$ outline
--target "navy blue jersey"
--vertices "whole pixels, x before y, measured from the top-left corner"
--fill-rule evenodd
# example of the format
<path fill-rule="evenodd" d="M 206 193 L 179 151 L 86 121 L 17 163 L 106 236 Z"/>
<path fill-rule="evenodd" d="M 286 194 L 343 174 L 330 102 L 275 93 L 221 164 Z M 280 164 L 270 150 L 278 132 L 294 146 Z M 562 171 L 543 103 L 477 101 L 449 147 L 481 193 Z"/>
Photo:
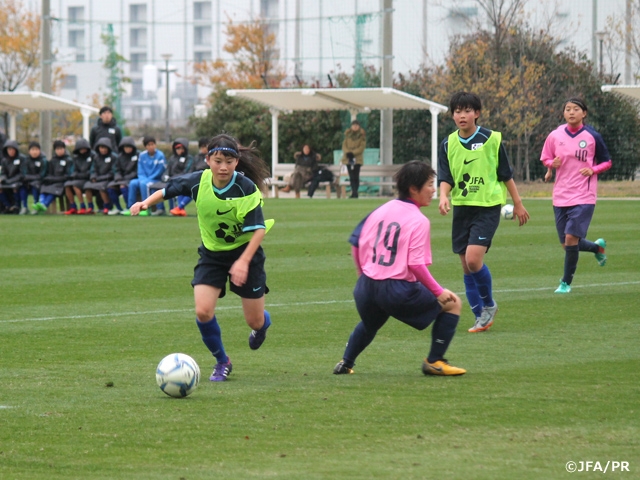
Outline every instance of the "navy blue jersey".
<path fill-rule="evenodd" d="M 454 187 L 459 179 L 454 179 L 451 174 L 448 157 L 448 136 L 446 136 L 439 147 L 438 158 L 438 186 L 441 182 L 445 182 Z M 485 143 L 491 134 L 491 130 L 478 126 L 476 132 L 470 137 L 466 139 L 459 137 L 461 144 L 469 150 L 474 150 Z M 513 171 L 509 162 L 507 154 L 503 144 L 501 143 L 499 149 L 499 161 L 497 171 L 497 177 L 500 182 L 505 182 L 513 178 Z"/>
<path fill-rule="evenodd" d="M 165 199 L 174 198 L 178 196 L 189 196 L 195 201 L 197 198 L 203 171 L 196 171 L 191 173 L 174 177 L 169 179 L 163 193 Z M 240 173 L 234 172 L 232 179 L 225 188 L 219 189 L 212 185 L 215 195 L 222 200 L 237 198 L 252 194 L 256 191 L 257 187 L 251 180 Z M 264 228 L 265 223 L 261 206 L 259 204 L 255 209 L 249 212 L 246 216 L 244 222 L 244 227 L 251 226 L 260 226 L 260 228 Z"/>

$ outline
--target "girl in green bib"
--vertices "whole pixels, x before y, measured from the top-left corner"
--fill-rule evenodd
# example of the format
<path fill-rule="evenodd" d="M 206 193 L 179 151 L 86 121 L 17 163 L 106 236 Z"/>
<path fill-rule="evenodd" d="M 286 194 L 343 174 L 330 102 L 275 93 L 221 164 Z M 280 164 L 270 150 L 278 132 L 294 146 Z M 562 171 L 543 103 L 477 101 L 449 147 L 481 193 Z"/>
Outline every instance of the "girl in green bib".
<path fill-rule="evenodd" d="M 215 314 L 218 299 L 224 297 L 228 280 L 230 290 L 242 298 L 242 304 L 246 322 L 252 330 L 249 336 L 249 347 L 254 350 L 259 349 L 266 337 L 266 331 L 271 324 L 270 315 L 265 309 L 264 295 L 268 292 L 264 267 L 265 257 L 261 242 L 274 220 L 264 220 L 262 209 L 263 202 L 261 189 L 265 188 L 264 179 L 269 177 L 269 170 L 252 145 L 243 148 L 232 136 L 222 134 L 215 137 L 208 143 L 206 161 L 210 168 L 170 179 L 165 188 L 157 191 L 141 202 L 135 203 L 130 209 L 132 215 L 136 215 L 142 210 L 146 210 L 164 200 L 182 195 L 188 196 L 195 200 L 202 243 L 198 250 L 200 258 L 195 268 L 193 282 L 196 319 L 203 341 L 217 361 L 210 379 L 212 381 L 225 381 L 232 370 L 232 364 L 224 349 L 221 337 L 221 330 Z"/>

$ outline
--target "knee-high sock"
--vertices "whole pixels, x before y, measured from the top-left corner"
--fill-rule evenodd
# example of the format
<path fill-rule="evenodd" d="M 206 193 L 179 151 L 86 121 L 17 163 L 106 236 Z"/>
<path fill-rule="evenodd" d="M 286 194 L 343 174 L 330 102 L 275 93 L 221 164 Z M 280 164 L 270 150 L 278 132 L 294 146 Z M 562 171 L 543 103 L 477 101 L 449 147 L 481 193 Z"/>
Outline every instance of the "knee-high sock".
<path fill-rule="evenodd" d="M 432 363 L 439 360 L 443 359 L 450 343 L 455 333 L 459 319 L 459 315 L 443 312 L 435 319 L 432 329 L 432 338 L 431 349 L 427 358 L 428 362 Z"/>
<path fill-rule="evenodd" d="M 472 275 L 464 274 L 465 293 L 471 309 L 475 316 L 476 317 L 480 317 L 482 310 L 483 305 L 478 290 L 476 283 Z"/>
<path fill-rule="evenodd" d="M 593 253 L 599 253 L 599 249 L 601 247 L 597 244 L 593 242 L 589 241 L 585 239 L 580 239 L 578 245 L 579 251 L 585 251 Z"/>
<path fill-rule="evenodd" d="M 565 252 L 564 275 L 562 281 L 570 285 L 572 282 L 573 277 L 576 270 L 579 257 L 579 248 L 578 244 L 573 246 L 565 246 Z"/>
<path fill-rule="evenodd" d="M 492 293 L 492 279 L 491 274 L 486 264 L 484 264 L 482 268 L 477 272 L 471 274 L 477 286 L 478 292 L 482 302 L 483 306 L 493 306 L 494 304 Z"/>
<path fill-rule="evenodd" d="M 350 368 L 355 365 L 355 361 L 359 354 L 372 342 L 378 331 L 371 331 L 366 328 L 363 322 L 359 322 L 350 336 L 343 357 L 346 366 Z"/>
<path fill-rule="evenodd" d="M 217 359 L 218 363 L 227 363 L 228 358 L 224 349 L 221 337 L 221 330 L 215 315 L 209 322 L 202 323 L 196 319 L 196 322 L 201 334 L 203 341 L 214 357 Z"/>

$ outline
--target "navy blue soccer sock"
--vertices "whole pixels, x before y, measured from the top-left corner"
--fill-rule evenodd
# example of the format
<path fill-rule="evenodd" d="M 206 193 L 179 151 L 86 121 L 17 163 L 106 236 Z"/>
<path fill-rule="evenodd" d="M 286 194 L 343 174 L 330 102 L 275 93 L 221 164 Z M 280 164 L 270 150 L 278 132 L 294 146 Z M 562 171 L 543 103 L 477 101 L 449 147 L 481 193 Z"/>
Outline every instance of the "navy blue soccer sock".
<path fill-rule="evenodd" d="M 465 293 L 471 309 L 475 316 L 476 317 L 480 317 L 482 310 L 483 305 L 478 290 L 476 283 L 472 275 L 463 274 L 463 276 L 465 287 Z"/>
<path fill-rule="evenodd" d="M 268 329 L 270 327 L 271 323 L 270 315 L 268 311 L 264 310 L 264 321 L 263 326 L 257 331 L 264 331 Z"/>
<path fill-rule="evenodd" d="M 489 307 L 494 306 L 494 303 L 492 295 L 492 277 L 490 271 L 485 263 L 482 268 L 477 272 L 471 273 L 471 275 L 475 281 L 482 304 Z"/>
<path fill-rule="evenodd" d="M 93 202 L 89 202 L 88 205 L 88 209 L 92 210 L 94 209 L 94 205 Z"/>
<path fill-rule="evenodd" d="M 453 339 L 460 316 L 451 313 L 441 312 L 434 322 L 432 329 L 432 339 L 431 348 L 427 360 L 430 364 L 443 359 L 451 341 Z"/>
<path fill-rule="evenodd" d="M 352 368 L 355 364 L 355 360 L 364 349 L 372 342 L 378 331 L 371 331 L 366 328 L 363 322 L 359 322 L 350 336 L 343 357 L 344 363 L 347 368 Z"/>
<path fill-rule="evenodd" d="M 564 275 L 562 281 L 570 285 L 576 270 L 579 257 L 579 245 L 574 245 L 572 246 L 565 246 L 565 252 Z"/>
<path fill-rule="evenodd" d="M 584 251 L 594 253 L 594 254 L 599 253 L 600 246 L 597 244 L 593 242 L 589 241 L 585 239 L 580 239 L 578 245 L 579 251 Z"/>
<path fill-rule="evenodd" d="M 212 354 L 217 360 L 218 363 L 228 363 L 228 357 L 224 349 L 221 337 L 221 330 L 215 315 L 214 315 L 212 319 L 208 322 L 203 323 L 196 319 L 196 323 L 200 331 L 203 341 Z"/>

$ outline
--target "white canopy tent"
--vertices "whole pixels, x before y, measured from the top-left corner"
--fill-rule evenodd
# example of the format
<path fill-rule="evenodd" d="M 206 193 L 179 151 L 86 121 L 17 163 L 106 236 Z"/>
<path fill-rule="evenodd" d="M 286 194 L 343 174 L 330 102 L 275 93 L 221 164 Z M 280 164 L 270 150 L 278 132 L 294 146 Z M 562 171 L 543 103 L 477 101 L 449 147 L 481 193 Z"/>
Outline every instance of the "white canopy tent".
<path fill-rule="evenodd" d="M 88 139 L 90 131 L 89 120 L 91 114 L 97 114 L 99 110 L 89 105 L 79 103 L 56 96 L 35 91 L 29 91 L 25 92 L 0 92 L 0 111 L 4 110 L 9 112 L 10 117 L 9 126 L 8 138 L 16 139 L 16 120 L 18 112 L 64 111 L 75 110 L 79 110 L 83 118 L 83 137 Z"/>
<path fill-rule="evenodd" d="M 636 100 L 640 100 L 640 85 L 604 85 L 600 87 L 603 92 L 607 92 L 618 93 L 632 98 Z"/>
<path fill-rule="evenodd" d="M 373 110 L 394 109 L 429 110 L 432 117 L 431 142 L 431 159 L 434 170 L 437 165 L 437 155 L 438 133 L 437 116 L 449 110 L 446 106 L 391 88 L 325 88 L 319 89 L 303 88 L 301 89 L 280 89 L 228 90 L 226 95 L 247 99 L 269 107 L 272 117 L 272 156 L 274 165 L 278 163 L 278 118 L 281 113 L 288 113 L 298 110 L 349 110 L 353 120 L 358 113 L 369 112 Z M 392 158 L 381 158 L 381 164 L 392 164 Z M 381 142 L 393 140 L 383 138 Z"/>

